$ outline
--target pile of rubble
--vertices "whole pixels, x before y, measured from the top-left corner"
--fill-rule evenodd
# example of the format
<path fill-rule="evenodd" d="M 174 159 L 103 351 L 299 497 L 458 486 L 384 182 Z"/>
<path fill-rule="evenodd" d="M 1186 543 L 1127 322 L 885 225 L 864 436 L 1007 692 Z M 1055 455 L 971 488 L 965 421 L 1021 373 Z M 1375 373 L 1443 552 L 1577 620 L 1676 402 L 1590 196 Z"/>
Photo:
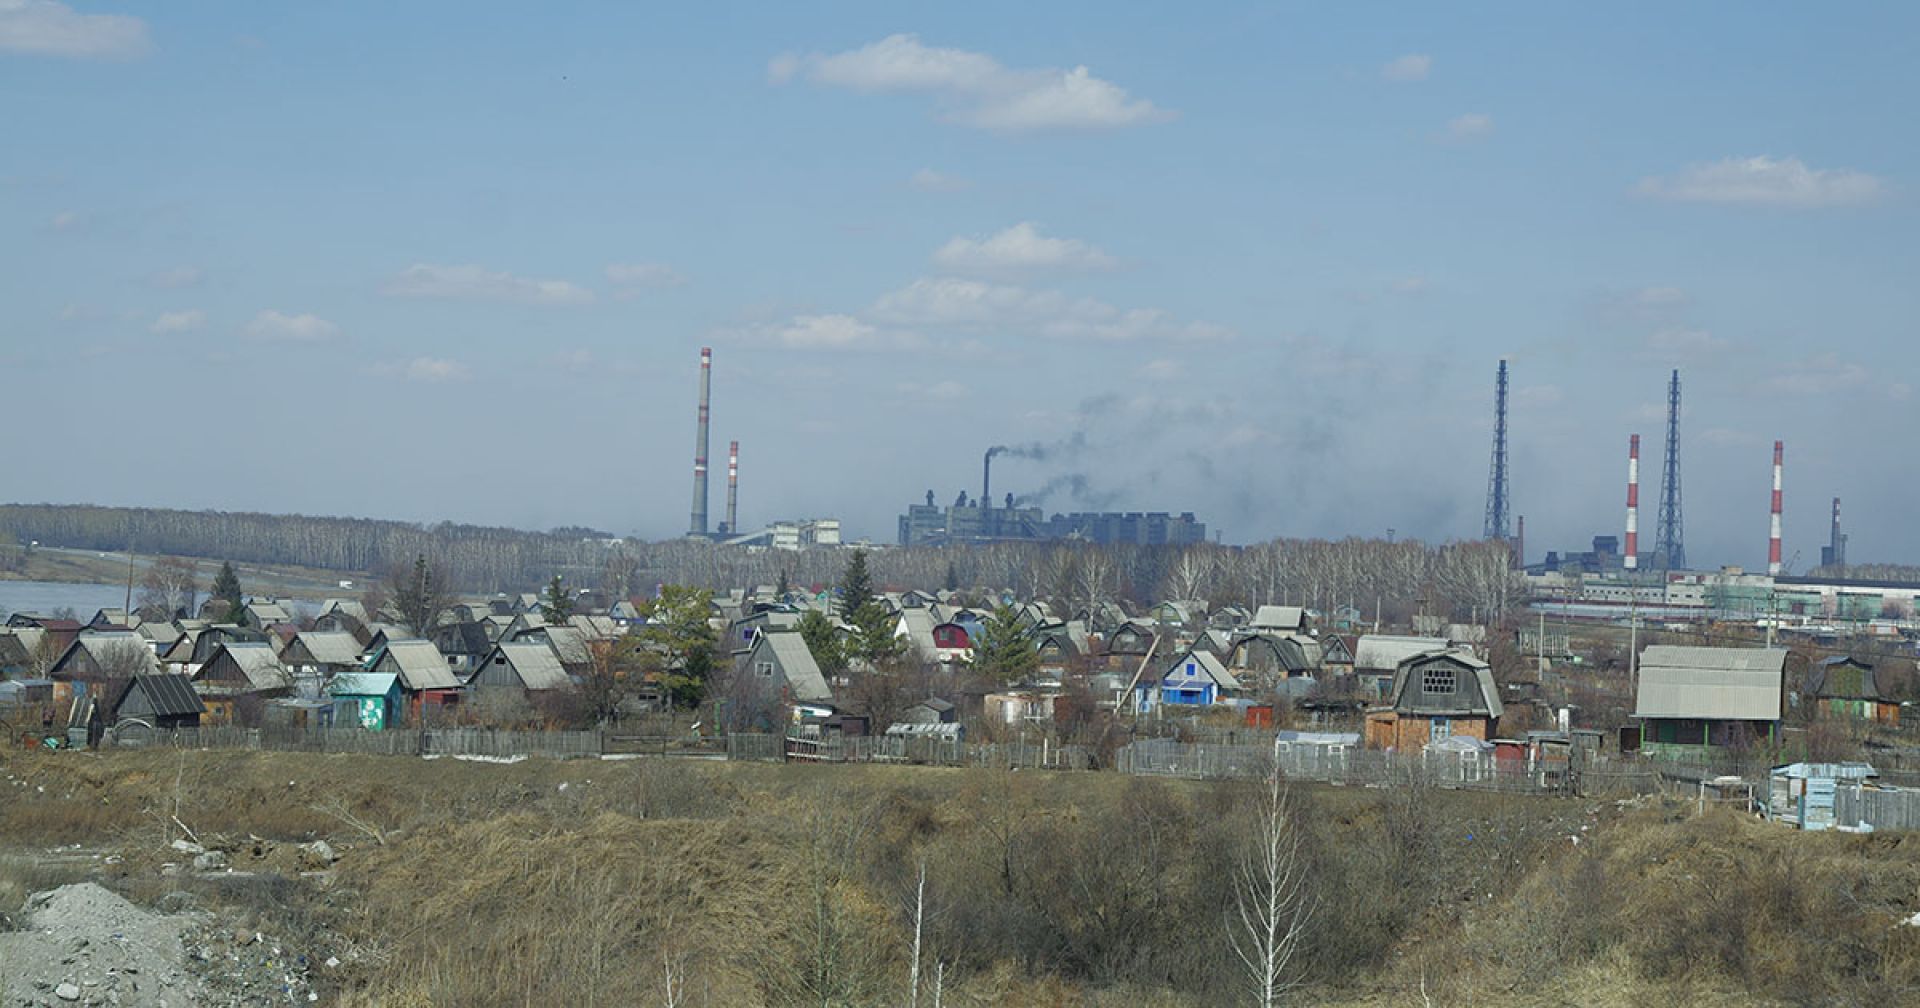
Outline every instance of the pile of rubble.
<path fill-rule="evenodd" d="M 20 918 L 24 929 L 0 934 L 0 1006 L 7 1008 L 188 1008 L 192 1006 L 247 1006 L 308 1003 L 317 1000 L 303 957 L 284 955 L 277 943 L 263 934 L 222 929 L 205 916 L 193 912 L 161 913 L 144 910 L 97 884 L 85 881 L 31 896 Z"/>

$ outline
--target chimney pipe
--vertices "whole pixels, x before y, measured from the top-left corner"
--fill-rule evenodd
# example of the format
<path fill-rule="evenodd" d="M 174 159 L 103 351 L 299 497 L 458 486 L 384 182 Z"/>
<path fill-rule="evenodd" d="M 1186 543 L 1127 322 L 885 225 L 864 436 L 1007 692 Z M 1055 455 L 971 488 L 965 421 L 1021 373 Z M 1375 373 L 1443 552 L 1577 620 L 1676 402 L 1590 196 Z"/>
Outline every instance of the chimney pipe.
<path fill-rule="evenodd" d="M 728 469 L 726 528 L 728 532 L 735 535 L 739 535 L 739 527 L 737 523 L 737 483 L 739 448 L 739 441 L 730 441 Z"/>
<path fill-rule="evenodd" d="M 694 465 L 694 478 L 690 532 L 691 536 L 705 536 L 707 532 L 708 505 L 707 464 L 710 405 L 711 347 L 703 347 L 700 356 L 699 399 Z"/>
<path fill-rule="evenodd" d="M 1524 514 L 1517 518 L 1516 531 L 1513 554 L 1513 565 L 1515 569 L 1525 570 L 1525 523 Z"/>
<path fill-rule="evenodd" d="M 1631 571 L 1637 569 L 1638 543 L 1638 509 L 1640 438 L 1639 434 L 1632 434 L 1630 438 L 1626 507 L 1625 548 L 1623 562 L 1624 568 Z"/>
<path fill-rule="evenodd" d="M 1781 538 L 1783 441 L 1775 440 L 1773 451 L 1772 484 L 1770 520 L 1770 533 L 1768 557 L 1768 572 L 1770 576 L 1780 576 L 1782 567 L 1781 559 L 1782 555 Z"/>
<path fill-rule="evenodd" d="M 991 507 L 990 482 L 991 461 L 995 454 L 994 450 L 990 449 L 985 453 L 983 461 L 983 476 L 982 491 L 980 497 L 980 505 L 983 509 Z"/>
<path fill-rule="evenodd" d="M 1841 498 L 1835 497 L 1832 503 L 1832 511 L 1830 535 L 1829 557 L 1827 562 L 1839 568 L 1839 576 L 1844 576 L 1845 560 L 1845 537 L 1841 525 Z"/>

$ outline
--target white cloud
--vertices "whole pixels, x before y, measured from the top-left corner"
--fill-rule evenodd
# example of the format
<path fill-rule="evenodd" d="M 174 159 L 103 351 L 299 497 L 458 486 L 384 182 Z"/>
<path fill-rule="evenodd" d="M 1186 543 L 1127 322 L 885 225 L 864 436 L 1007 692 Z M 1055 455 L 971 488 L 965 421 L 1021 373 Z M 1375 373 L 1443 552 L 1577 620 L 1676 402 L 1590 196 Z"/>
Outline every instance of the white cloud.
<path fill-rule="evenodd" d="M 1392 292 L 1401 295 L 1415 295 L 1422 294 L 1429 290 L 1431 283 L 1428 277 L 1424 275 L 1408 275 L 1394 280 L 1391 285 Z"/>
<path fill-rule="evenodd" d="M 376 365 L 370 370 L 377 376 L 412 382 L 437 384 L 465 381 L 471 378 L 472 372 L 468 365 L 455 360 L 422 356 L 410 360 L 391 362 Z"/>
<path fill-rule="evenodd" d="M 971 391 L 959 382 L 951 380 L 944 380 L 926 386 L 910 383 L 901 383 L 896 387 L 902 397 L 910 400 L 950 402 L 965 398 Z"/>
<path fill-rule="evenodd" d="M 957 49 L 928 47 L 913 34 L 895 34 L 863 47 L 832 55 L 780 56 L 769 63 L 768 78 L 778 85 L 802 76 L 815 83 L 869 93 L 917 93 L 933 95 L 953 122 L 981 128 L 1015 130 L 1114 128 L 1164 121 L 1172 116 L 1145 99 L 1133 99 L 1124 88 L 1095 76 L 1084 66 L 1022 70 L 1005 67 L 989 55 Z"/>
<path fill-rule="evenodd" d="M 797 315 L 785 322 L 762 327 L 749 333 L 750 337 L 787 349 L 819 351 L 845 351 L 910 349 L 923 345 L 924 341 L 912 333 L 885 329 L 847 314 Z"/>
<path fill-rule="evenodd" d="M 469 264 L 461 265 L 414 264 L 386 283 L 384 292 L 393 296 L 507 302 L 549 305 L 583 304 L 593 300 L 592 292 L 569 281 L 526 278 Z"/>
<path fill-rule="evenodd" d="M 1490 115 L 1483 113 L 1469 113 L 1455 117 L 1447 123 L 1445 134 L 1447 138 L 1457 142 L 1465 142 L 1484 138 L 1494 133 L 1494 122 Z"/>
<path fill-rule="evenodd" d="M 1766 206 L 1794 209 L 1811 209 L 1862 205 L 1874 202 L 1883 195 L 1884 184 L 1873 175 L 1846 169 L 1812 169 L 1796 158 L 1777 159 L 1765 155 L 1689 165 L 1673 176 L 1644 178 L 1636 188 L 1639 195 L 1674 201 Z"/>
<path fill-rule="evenodd" d="M 1911 389 L 1904 383 L 1885 380 L 1885 374 L 1856 361 L 1844 360 L 1832 352 L 1813 355 L 1788 364 L 1785 370 L 1768 380 L 1763 388 L 1770 393 L 1785 396 L 1832 396 L 1878 390 L 1896 401 L 1905 399 Z"/>
<path fill-rule="evenodd" d="M 1381 69 L 1381 76 L 1388 81 L 1401 82 L 1411 82 L 1425 80 L 1430 73 L 1432 60 L 1430 56 L 1425 54 L 1406 54 L 1388 63 Z"/>
<path fill-rule="evenodd" d="M 918 329 L 984 328 L 1021 330 L 1052 339 L 1106 342 L 1193 342 L 1232 339 L 1232 331 L 1209 323 L 1181 322 L 1158 308 L 1123 309 L 1093 298 L 1070 296 L 1059 291 L 1043 290 L 950 277 L 918 279 L 907 287 L 881 296 L 869 313 L 880 321 Z"/>
<path fill-rule="evenodd" d="M 685 277 L 671 267 L 656 263 L 609 264 L 605 270 L 606 277 L 619 291 L 623 296 L 629 296 L 645 289 L 659 289 L 681 286 L 686 283 Z"/>
<path fill-rule="evenodd" d="M 291 315 L 275 310 L 262 310 L 244 328 L 246 335 L 259 340 L 278 342 L 313 343 L 328 340 L 338 335 L 338 326 L 312 314 Z"/>
<path fill-rule="evenodd" d="M 64 4 L 50 0 L 0 0 L 0 50 L 86 58 L 109 58 L 133 56 L 145 51 L 149 44 L 146 23 L 138 17 L 109 14 L 80 14 Z"/>
<path fill-rule="evenodd" d="M 1166 358 L 1162 358 L 1149 361 L 1139 369 L 1142 376 L 1158 380 L 1170 380 L 1181 376 L 1184 372 L 1184 366 L 1180 361 Z"/>
<path fill-rule="evenodd" d="M 49 220 L 49 226 L 55 231 L 67 231 L 75 229 L 81 224 L 83 219 L 76 211 L 62 211 L 52 216 Z"/>
<path fill-rule="evenodd" d="M 1647 348 L 1651 355 L 1661 359 L 1687 358 L 1717 355 L 1730 347 L 1728 340 L 1715 336 L 1707 330 L 1678 327 L 1670 327 L 1651 333 L 1647 339 Z"/>
<path fill-rule="evenodd" d="M 1000 272 L 1049 269 L 1106 269 L 1115 266 L 1115 260 L 1102 250 L 1084 241 L 1042 236 L 1032 222 L 1022 222 L 986 238 L 955 237 L 934 253 L 934 261 L 944 267 L 965 272 Z"/>
<path fill-rule="evenodd" d="M 204 279 L 204 272 L 197 267 L 183 266 L 160 271 L 150 276 L 149 281 L 153 286 L 165 289 L 176 289 L 199 285 Z"/>
<path fill-rule="evenodd" d="M 923 168 L 915 173 L 910 180 L 910 184 L 916 189 L 926 192 L 948 193 L 962 191 L 972 188 L 973 183 L 967 179 L 940 172 L 929 168 Z"/>
<path fill-rule="evenodd" d="M 204 326 L 206 319 L 205 312 L 196 308 L 182 311 L 163 313 L 157 317 L 150 327 L 151 332 L 158 334 L 178 333 L 196 330 Z"/>

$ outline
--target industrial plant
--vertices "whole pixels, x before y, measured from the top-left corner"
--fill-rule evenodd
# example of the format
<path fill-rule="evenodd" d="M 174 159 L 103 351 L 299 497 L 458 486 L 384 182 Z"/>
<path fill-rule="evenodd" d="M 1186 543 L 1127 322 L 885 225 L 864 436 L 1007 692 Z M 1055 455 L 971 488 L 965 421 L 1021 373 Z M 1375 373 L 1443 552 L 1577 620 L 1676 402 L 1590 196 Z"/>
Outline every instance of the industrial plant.
<path fill-rule="evenodd" d="M 1008 449 L 997 446 L 984 453 L 981 493 L 971 500 L 963 489 L 952 504 L 944 509 L 936 504 L 934 490 L 926 491 L 925 503 L 912 505 L 898 519 L 898 544 L 908 546 L 1020 541 L 1078 540 L 1102 544 L 1186 545 L 1207 541 L 1206 526 L 1191 512 L 1080 512 L 1048 515 L 1038 506 L 1019 506 L 1014 494 L 1005 494 L 1003 506 L 994 506 L 991 494 L 992 459 Z"/>

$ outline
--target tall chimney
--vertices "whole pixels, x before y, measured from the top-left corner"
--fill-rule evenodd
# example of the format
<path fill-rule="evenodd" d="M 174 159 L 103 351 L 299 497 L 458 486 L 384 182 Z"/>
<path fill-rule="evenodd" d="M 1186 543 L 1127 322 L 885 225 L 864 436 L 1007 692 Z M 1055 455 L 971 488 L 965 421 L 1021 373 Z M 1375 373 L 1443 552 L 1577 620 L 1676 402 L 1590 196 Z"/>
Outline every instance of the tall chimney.
<path fill-rule="evenodd" d="M 730 534 L 739 535 L 739 529 L 737 521 L 737 494 L 739 447 L 739 442 L 735 440 L 730 442 L 728 467 L 726 527 Z"/>
<path fill-rule="evenodd" d="M 1832 510 L 1830 534 L 1830 544 L 1827 551 L 1828 555 L 1825 562 L 1839 568 L 1836 575 L 1844 577 L 1845 559 L 1845 535 L 1842 531 L 1841 522 L 1841 498 L 1835 497 L 1832 503 Z"/>
<path fill-rule="evenodd" d="M 1517 516 L 1517 523 L 1512 556 L 1514 569 L 1525 570 L 1525 524 L 1524 515 Z"/>
<path fill-rule="evenodd" d="M 983 476 L 982 491 L 979 499 L 981 509 L 991 508 L 990 481 L 991 461 L 995 453 L 995 449 L 990 449 L 984 454 L 983 465 Z"/>
<path fill-rule="evenodd" d="M 1638 509 L 1640 437 L 1637 433 L 1630 436 L 1626 506 L 1625 545 L 1623 561 L 1624 568 L 1631 571 L 1637 569 L 1638 543 Z"/>
<path fill-rule="evenodd" d="M 1772 485 L 1768 561 L 1768 573 L 1772 576 L 1780 576 L 1782 567 L 1781 525 L 1782 513 L 1782 486 L 1783 442 L 1776 439 L 1773 450 Z"/>
<path fill-rule="evenodd" d="M 708 436 L 710 406 L 711 348 L 703 346 L 700 357 L 699 399 L 694 465 L 693 470 L 694 475 L 690 535 L 704 537 L 707 533 L 708 504 L 707 469 Z"/>

